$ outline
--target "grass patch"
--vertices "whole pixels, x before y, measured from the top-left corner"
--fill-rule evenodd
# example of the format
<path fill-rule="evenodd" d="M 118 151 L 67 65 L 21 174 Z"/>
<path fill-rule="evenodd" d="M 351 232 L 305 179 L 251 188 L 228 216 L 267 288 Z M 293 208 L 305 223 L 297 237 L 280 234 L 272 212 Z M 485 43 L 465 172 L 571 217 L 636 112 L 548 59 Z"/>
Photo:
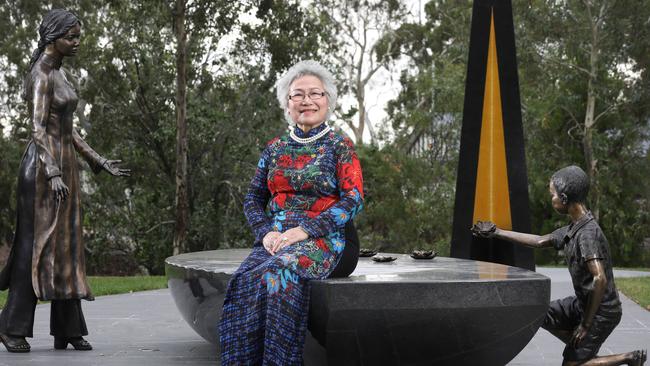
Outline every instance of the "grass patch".
<path fill-rule="evenodd" d="M 650 310 L 650 277 L 634 277 L 630 278 L 616 278 L 615 280 L 618 289 L 635 302 L 647 310 Z"/>
<path fill-rule="evenodd" d="M 640 271 L 645 272 L 650 272 L 650 268 L 646 267 L 614 267 L 615 270 Z M 544 268 L 567 268 L 566 264 L 545 264 L 541 265 L 536 265 L 537 267 Z"/>
<path fill-rule="evenodd" d="M 622 270 L 635 271 L 650 272 L 650 268 L 646 267 L 614 267 L 615 270 Z"/>
<path fill-rule="evenodd" d="M 112 295 L 165 288 L 167 287 L 167 280 L 165 276 L 145 276 L 117 277 L 89 276 L 88 280 L 94 296 Z M 0 308 L 3 308 L 6 302 L 8 291 L 2 291 L 0 294 Z"/>
<path fill-rule="evenodd" d="M 112 277 L 88 276 L 89 283 L 94 295 L 98 296 L 128 293 L 133 292 L 167 288 L 167 280 L 165 276 L 144 276 L 122 277 Z"/>

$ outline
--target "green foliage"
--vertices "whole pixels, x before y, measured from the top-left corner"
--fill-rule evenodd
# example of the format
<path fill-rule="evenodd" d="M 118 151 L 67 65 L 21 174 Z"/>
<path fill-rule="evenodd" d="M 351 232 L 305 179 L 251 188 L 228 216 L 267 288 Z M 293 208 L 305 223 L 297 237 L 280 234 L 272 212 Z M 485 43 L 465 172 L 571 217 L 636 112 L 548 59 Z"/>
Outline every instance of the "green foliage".
<path fill-rule="evenodd" d="M 634 28 L 649 32 L 644 24 L 650 14 L 647 8 L 632 1 L 615 2 L 605 1 L 590 11 L 600 11 L 603 4 L 605 21 L 598 40 L 597 72 L 593 86 L 596 94 L 595 115 L 598 119 L 594 132 L 593 143 L 597 172 L 590 196 L 593 210 L 599 213 L 599 222 L 609 240 L 616 265 L 648 264 L 648 253 L 642 251 L 641 242 L 650 236 L 650 226 L 648 220 L 649 191 L 645 184 L 637 184 L 650 178 L 648 159 L 649 108 L 648 54 L 639 50 L 648 47 L 648 40 L 633 36 Z M 590 13 L 583 1 L 552 2 L 539 0 L 526 3 L 513 3 L 528 170 L 533 232 L 543 234 L 567 223 L 567 219 L 553 212 L 548 193 L 548 180 L 553 171 L 570 164 L 585 166 L 584 124 L 590 63 L 589 48 L 593 41 L 590 23 L 598 14 Z M 441 145 L 448 145 L 453 152 L 459 141 L 459 135 L 438 122 L 446 115 L 458 120 L 462 115 L 462 103 L 472 2 L 444 1 L 427 2 L 425 23 L 403 24 L 397 33 L 402 54 L 409 55 L 409 66 L 401 75 L 402 90 L 396 99 L 390 102 L 387 110 L 397 137 L 395 142 L 408 149 L 414 136 L 425 132 L 435 137 L 431 150 L 446 151 Z M 554 250 L 536 252 L 539 263 L 558 263 L 561 259 Z M 445 164 L 444 154 L 434 154 L 433 164 Z"/>
<path fill-rule="evenodd" d="M 397 31 L 396 41 L 402 54 L 410 55 L 410 66 L 402 71 L 400 78 L 402 89 L 399 95 L 387 105 L 387 111 L 397 136 L 397 144 L 407 149 L 414 136 L 425 130 L 434 137 L 434 164 L 446 164 L 453 159 L 459 145 L 460 131 L 460 122 L 462 118 L 464 83 L 469 36 L 469 25 L 471 13 L 471 2 L 431 2 L 427 4 L 425 8 L 427 19 L 424 23 L 405 23 Z M 453 119 L 453 124 L 437 123 L 442 119 Z"/>
<path fill-rule="evenodd" d="M 427 18 L 425 23 L 405 23 L 397 30 L 394 40 L 400 52 L 396 57 L 403 54 L 410 55 L 409 66 L 400 75 L 402 89 L 399 95 L 387 105 L 387 109 L 396 137 L 393 146 L 382 151 L 385 156 L 379 161 L 390 162 L 382 170 L 364 167 L 364 176 L 369 176 L 380 185 L 384 184 L 380 202 L 375 208 L 369 204 L 368 210 L 364 215 L 384 224 L 386 232 L 377 231 L 386 237 L 391 237 L 396 251 L 406 252 L 419 247 L 434 247 L 441 255 L 448 255 L 451 236 L 455 182 L 463 104 L 464 82 L 469 35 L 469 21 L 471 14 L 471 2 L 429 2 L 425 9 Z M 410 150 L 415 139 L 422 135 L 429 135 L 430 141 L 424 152 L 408 156 L 403 153 Z M 392 180 L 384 176 L 389 172 L 393 173 Z"/>
<path fill-rule="evenodd" d="M 285 6 L 274 5 L 270 11 L 283 16 L 270 25 L 248 26 L 229 59 L 216 58 L 216 63 L 199 63 L 210 58 L 198 45 L 192 57 L 188 89 L 188 108 L 189 142 L 188 163 L 191 222 L 188 243 L 189 251 L 250 246 L 252 239 L 242 212 L 242 200 L 263 144 L 282 130 L 284 123 L 272 90 L 276 74 L 296 60 L 285 59 L 280 46 L 274 43 L 278 28 L 289 22 L 292 31 L 283 33 L 283 39 L 295 40 L 304 30 L 304 24 L 294 23 L 300 10 L 294 2 Z M 135 168 L 126 197 L 122 188 L 120 209 L 108 211 L 97 207 L 87 210 L 92 213 L 88 224 L 101 233 L 90 248 L 114 248 L 122 240 L 121 246 L 134 249 L 137 260 L 151 273 L 162 273 L 164 258 L 171 255 L 170 239 L 173 227 L 174 167 L 173 56 L 165 45 L 171 43 L 172 39 L 149 39 L 153 25 L 144 25 L 134 21 L 125 21 L 125 25 L 134 26 L 132 44 L 124 46 L 126 52 L 117 56 L 131 69 L 131 76 L 125 89 L 134 91 L 123 96 L 124 107 L 117 109 L 123 117 L 127 108 L 134 111 L 123 123 L 121 140 L 105 141 L 104 135 L 115 135 L 108 122 L 105 129 L 95 135 L 115 151 L 121 144 L 130 146 L 120 155 Z M 102 199 L 94 200 L 101 207 L 121 194 L 112 182 L 102 179 L 95 194 L 107 195 Z M 219 42 L 218 35 L 202 30 L 193 22 L 194 45 Z M 250 58 L 264 58 L 267 51 L 259 45 L 267 45 L 274 57 L 273 68 L 267 71 L 262 64 L 250 64 Z M 295 57 L 309 56 L 311 48 L 291 53 Z M 98 115 L 95 119 L 112 120 L 109 116 Z M 112 97 L 119 98 L 122 92 L 116 89 Z M 141 54 L 132 57 L 133 49 Z"/>
<path fill-rule="evenodd" d="M 269 70 L 267 82 L 274 82 L 278 72 L 282 72 L 295 63 L 304 59 L 320 59 L 319 48 L 331 41 L 333 35 L 321 27 L 314 26 L 316 19 L 297 1 L 290 1 L 284 2 L 272 1 L 270 8 L 258 13 L 259 20 L 264 24 L 256 26 L 249 24 L 242 25 L 242 37 L 236 40 L 236 46 L 231 56 L 235 57 L 248 64 L 268 65 Z M 273 84 L 266 84 L 270 89 Z"/>
<path fill-rule="evenodd" d="M 648 28 L 641 25 L 650 13 L 633 2 L 603 2 L 597 9 L 610 9 L 603 15 L 606 19 L 598 41 L 598 53 L 597 74 L 593 85 L 596 97 L 595 116 L 600 116 L 595 125 L 593 146 L 597 167 L 589 198 L 590 208 L 599 213 L 599 222 L 609 241 L 616 265 L 647 264 L 648 257 L 639 244 L 650 235 L 648 216 L 649 190 L 636 182 L 645 181 L 650 175 L 650 168 L 647 163 L 650 111 L 648 102 L 649 94 L 647 75 L 647 55 L 641 56 L 637 47 L 648 42 L 633 35 L 633 29 Z M 533 225 L 533 231 L 543 233 L 566 223 L 566 219 L 552 212 L 548 197 L 548 179 L 555 170 L 570 164 L 576 164 L 585 168 L 584 122 L 586 111 L 586 93 L 589 75 L 584 71 L 590 68 L 589 48 L 593 42 L 588 10 L 584 3 L 576 1 L 549 4 L 539 1 L 527 6 L 515 7 L 515 18 L 523 115 L 525 132 Z M 554 260 L 554 255 L 543 254 L 542 261 Z M 629 72 L 638 73 L 638 77 L 630 77 Z"/>
<path fill-rule="evenodd" d="M 453 197 L 453 179 L 454 169 L 447 166 L 429 164 L 426 160 L 410 157 L 398 149 L 388 147 L 381 150 L 372 146 L 358 146 L 357 148 L 364 174 L 365 207 L 355 224 L 357 225 L 362 246 L 390 252 L 409 252 L 415 249 L 435 249 L 445 256 L 449 254 L 448 244 L 450 240 Z"/>
<path fill-rule="evenodd" d="M 134 173 L 127 180 L 84 172 L 83 209 L 89 273 L 163 273 L 164 258 L 171 255 L 174 213 L 175 155 L 175 45 L 172 1 L 68 0 L 48 4 L 24 0 L 0 8 L 0 121 L 10 125 L 0 140 L 0 242 L 10 243 L 15 223 L 16 180 L 19 162 L 31 129 L 20 90 L 41 17 L 50 6 L 63 6 L 77 13 L 83 22 L 83 39 L 78 57 L 64 61 L 80 97 L 76 123 L 91 146 L 105 157 L 121 159 Z M 188 57 L 189 194 L 191 217 L 187 249 L 198 250 L 250 246 L 253 239 L 242 212 L 242 202 L 264 143 L 285 130 L 282 111 L 277 107 L 273 87 L 277 77 L 293 63 L 302 59 L 333 60 L 348 39 L 341 39 L 343 32 L 323 25 L 334 24 L 329 15 L 301 5 L 300 1 L 196 1 L 190 2 L 187 19 L 189 36 Z M 400 73 L 401 93 L 386 107 L 389 117 L 380 146 L 356 146 L 365 172 L 366 207 L 356 221 L 363 246 L 400 252 L 433 247 L 444 255 L 448 253 L 464 91 L 472 1 L 438 0 L 427 2 L 421 22 L 404 22 L 375 44 L 375 62 L 407 64 Z M 596 116 L 601 115 L 594 129 L 594 153 L 598 163 L 598 182 L 591 198 L 612 249 L 616 265 L 650 265 L 650 256 L 638 245 L 650 236 L 650 185 L 643 184 L 650 176 L 649 136 L 650 104 L 649 8 L 636 0 L 620 0 L 609 6 L 600 47 L 596 81 Z M 569 164 L 584 165 L 583 131 L 589 58 L 585 51 L 591 41 L 584 3 L 576 0 L 561 2 L 534 0 L 524 3 L 513 2 L 527 159 L 533 233 L 546 233 L 566 223 L 566 218 L 554 213 L 549 204 L 548 179 L 554 170 Z M 398 1 L 351 2 L 354 11 L 373 4 L 392 27 L 397 20 L 392 16 L 402 11 Z M 418 155 L 406 154 L 416 137 L 425 132 L 433 138 L 430 147 Z M 553 250 L 536 252 L 539 263 L 557 262 L 562 259 Z M 338 116 L 349 120 L 360 111 L 354 104 Z M 339 86 L 341 93 L 354 92 L 355 84 L 347 81 Z M 344 68 L 328 62 L 342 80 L 347 79 Z M 336 6 L 335 2 L 321 0 L 321 6 Z"/>
<path fill-rule="evenodd" d="M 376 88 L 377 82 L 381 82 L 382 74 L 391 73 L 390 59 L 400 50 L 394 46 L 395 31 L 408 15 L 407 3 L 393 0 L 315 0 L 311 10 L 320 22 L 316 25 L 333 35 L 326 41 L 320 43 L 320 52 L 327 66 L 333 73 L 337 81 L 339 98 L 341 102 L 334 112 L 337 124 L 347 126 L 354 143 L 363 143 L 366 127 L 371 144 L 378 143 L 374 125 L 379 121 L 371 121 L 368 113 L 373 103 L 370 99 L 372 88 Z"/>
<path fill-rule="evenodd" d="M 84 173 L 84 223 L 89 273 L 118 273 L 115 268 L 161 274 L 165 257 L 171 255 L 171 241 L 174 217 L 175 125 L 174 97 L 175 61 L 171 2 L 147 1 L 118 1 L 61 4 L 78 14 L 83 23 L 83 39 L 78 58 L 65 60 L 64 65 L 78 88 L 81 108 L 77 111 L 78 123 L 87 142 L 103 156 L 122 159 L 125 165 L 133 170 L 132 177 L 125 179 Z M 239 14 L 251 10 L 254 2 L 194 1 L 188 8 L 189 55 L 188 80 L 189 165 L 191 222 L 188 245 L 190 250 L 250 246 L 252 238 L 242 213 L 242 199 L 264 143 L 282 131 L 285 125 L 272 90 L 277 75 L 298 59 L 315 56 L 317 41 L 307 48 L 298 42 L 306 34 L 322 37 L 319 33 L 306 31 L 308 20 L 297 2 L 274 3 L 269 11 L 271 22 L 259 22 L 241 27 Z M 18 55 L 10 60 L 0 60 L 3 67 L 16 69 L 15 80 L 5 76 L 6 95 L 19 95 L 21 78 L 35 37 L 34 32 L 46 10 L 44 6 L 15 10 L 17 17 L 2 20 L 3 37 L 22 41 L 3 44 L 3 53 L 8 49 Z M 21 148 L 12 140 L 3 139 L 2 172 L 0 183 L 8 194 L 2 196 L 11 202 L 2 213 L 3 242 L 7 242 L 14 225 L 15 179 Z M 8 116 L 15 132 L 28 140 L 30 128 L 24 108 L 9 108 L 20 115 Z M 244 27 L 236 46 L 228 54 L 219 48 L 220 37 Z M 272 68 L 268 69 L 265 61 L 268 54 L 273 57 Z M 21 18 L 29 18 L 31 22 L 21 23 Z"/>

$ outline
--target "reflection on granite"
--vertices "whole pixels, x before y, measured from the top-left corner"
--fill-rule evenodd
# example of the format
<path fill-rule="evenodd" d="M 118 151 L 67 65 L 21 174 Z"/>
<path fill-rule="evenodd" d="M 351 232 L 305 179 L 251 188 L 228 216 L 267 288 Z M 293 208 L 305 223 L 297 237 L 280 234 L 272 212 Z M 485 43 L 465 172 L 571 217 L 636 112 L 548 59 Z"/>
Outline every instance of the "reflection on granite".
<path fill-rule="evenodd" d="M 385 263 L 374 262 L 369 258 L 361 258 L 355 272 L 348 278 L 312 281 L 309 329 L 318 344 L 306 347 L 305 361 L 307 365 L 335 365 L 462 364 L 503 365 L 512 359 L 530 340 L 540 325 L 549 303 L 550 280 L 540 274 L 519 268 L 490 263 L 442 257 L 426 261 L 413 259 L 408 255 L 380 253 L 397 257 L 396 261 Z M 230 249 L 190 253 L 167 258 L 166 267 L 170 290 L 183 317 L 199 334 L 212 343 L 218 343 L 217 325 L 228 280 L 248 253 L 250 249 Z"/>

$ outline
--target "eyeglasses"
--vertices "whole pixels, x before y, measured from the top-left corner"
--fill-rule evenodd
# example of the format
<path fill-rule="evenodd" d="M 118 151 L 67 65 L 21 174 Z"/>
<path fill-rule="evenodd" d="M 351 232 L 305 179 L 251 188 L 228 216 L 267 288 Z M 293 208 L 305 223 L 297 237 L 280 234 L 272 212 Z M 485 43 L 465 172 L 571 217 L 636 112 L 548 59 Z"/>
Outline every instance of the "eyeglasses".
<path fill-rule="evenodd" d="M 328 93 L 318 90 L 312 90 L 307 93 L 301 90 L 296 90 L 289 94 L 288 99 L 295 102 L 300 102 L 304 101 L 307 96 L 312 100 L 317 100 L 325 96 Z"/>

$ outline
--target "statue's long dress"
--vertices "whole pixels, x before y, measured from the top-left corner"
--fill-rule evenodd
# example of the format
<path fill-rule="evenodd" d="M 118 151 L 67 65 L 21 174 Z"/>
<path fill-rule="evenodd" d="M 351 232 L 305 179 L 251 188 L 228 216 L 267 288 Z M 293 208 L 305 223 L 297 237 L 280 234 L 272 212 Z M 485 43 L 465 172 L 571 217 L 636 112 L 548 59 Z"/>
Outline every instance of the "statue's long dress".
<path fill-rule="evenodd" d="M 363 187 L 360 163 L 350 140 L 332 132 L 311 143 L 301 144 L 286 136 L 272 140 L 264 151 L 244 202 L 244 211 L 256 238 L 255 247 L 231 278 L 224 300 L 222 317 L 219 326 L 221 353 L 221 365 L 302 365 L 302 351 L 306 334 L 309 303 L 309 280 L 327 278 L 340 261 L 347 243 L 345 233 L 346 225 L 362 207 Z M 270 231 L 283 232 L 299 225 L 309 234 L 309 238 L 284 248 L 272 256 L 261 245 L 262 238 Z M 299 137 L 310 138 L 326 128 L 324 124 L 304 134 L 297 128 L 296 133 Z"/>
<path fill-rule="evenodd" d="M 78 100 L 77 95 L 56 62 L 47 55 L 43 55 L 34 65 L 29 75 L 26 91 L 33 124 L 32 138 L 27 147 L 20 164 L 17 195 L 17 223 L 14 241 L 8 262 L 0 275 L 0 288 L 9 290 L 7 305 L 0 315 L 0 333 L 18 336 L 32 336 L 34 310 L 37 300 L 52 300 L 51 311 L 51 331 L 53 335 L 71 337 L 86 335 L 87 331 L 81 310 L 80 299 L 92 300 L 93 296 L 86 280 L 78 165 L 75 150 L 80 153 L 97 173 L 100 169 L 104 160 L 87 145 L 73 128 L 73 116 Z M 56 200 L 48 179 L 59 175 L 69 189 L 69 196 L 63 201 Z"/>

